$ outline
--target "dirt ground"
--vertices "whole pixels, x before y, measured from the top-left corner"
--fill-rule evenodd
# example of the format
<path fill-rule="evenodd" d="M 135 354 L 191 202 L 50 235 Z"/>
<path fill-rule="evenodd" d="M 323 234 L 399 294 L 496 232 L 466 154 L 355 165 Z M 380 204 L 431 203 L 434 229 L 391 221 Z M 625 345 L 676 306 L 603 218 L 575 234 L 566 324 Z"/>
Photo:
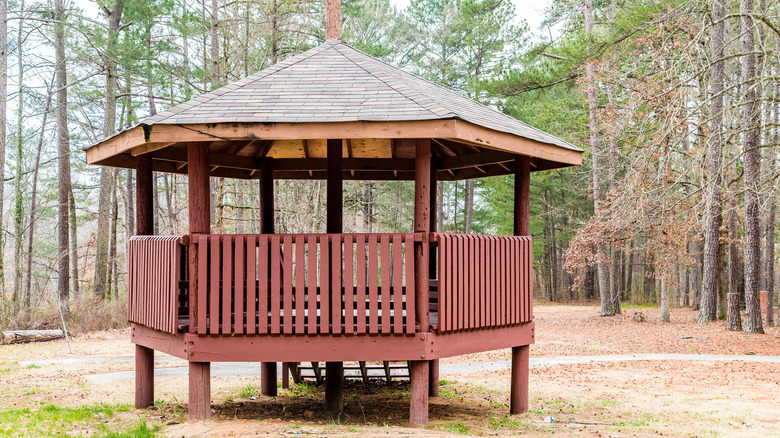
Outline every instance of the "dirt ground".
<path fill-rule="evenodd" d="M 530 379 L 531 411 L 527 414 L 507 417 L 509 370 L 442 376 L 441 396 L 430 401 L 428 429 L 408 428 L 408 384 L 348 383 L 345 392 L 345 412 L 337 418 L 323 412 L 323 388 L 312 385 L 295 386 L 274 398 L 258 396 L 259 378 L 212 378 L 213 420 L 194 423 L 186 422 L 187 379 L 157 379 L 155 390 L 157 403 L 153 409 L 138 411 L 131 408 L 134 386 L 130 380 L 97 385 L 84 378 L 90 374 L 132 370 L 133 361 L 25 366 L 24 361 L 94 357 L 128 357 L 134 352 L 127 329 L 80 335 L 71 341 L 72 356 L 65 341 L 0 347 L 0 433 L 6 413 L 26 409 L 34 411 L 46 405 L 74 407 L 108 404 L 120 407 L 114 416 L 96 420 L 113 430 L 127 429 L 141 418 L 158 427 L 162 436 L 397 436 L 510 435 L 543 436 L 779 436 L 776 401 L 780 399 L 780 364 L 736 361 L 652 361 L 606 362 L 532 367 Z M 536 305 L 536 343 L 531 349 L 531 357 L 658 353 L 753 355 L 780 356 L 780 329 L 769 327 L 765 336 L 723 331 L 723 323 L 696 324 L 696 311 L 673 308 L 669 325 L 658 322 L 658 309 L 625 309 L 622 316 L 599 318 L 596 305 Z M 509 359 L 508 349 L 442 360 L 443 363 L 491 361 Z M 94 421 L 84 421 L 67 429 L 67 434 L 90 436 L 100 433 Z M 646 322 L 634 322 L 634 312 L 643 312 Z M 181 366 L 174 362 L 157 366 Z"/>

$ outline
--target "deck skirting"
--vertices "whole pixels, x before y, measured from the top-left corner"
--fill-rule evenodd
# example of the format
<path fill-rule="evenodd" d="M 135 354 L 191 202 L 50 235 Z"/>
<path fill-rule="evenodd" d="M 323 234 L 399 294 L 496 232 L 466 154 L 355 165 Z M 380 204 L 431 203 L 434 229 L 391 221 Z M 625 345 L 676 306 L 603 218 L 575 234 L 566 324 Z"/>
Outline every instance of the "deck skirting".
<path fill-rule="evenodd" d="M 132 323 L 132 343 L 194 362 L 301 362 L 324 361 L 395 361 L 428 360 L 526 345 L 534 344 L 534 322 L 501 327 L 495 327 L 443 333 L 419 333 L 411 335 L 354 334 L 340 335 L 222 335 L 170 334 Z"/>

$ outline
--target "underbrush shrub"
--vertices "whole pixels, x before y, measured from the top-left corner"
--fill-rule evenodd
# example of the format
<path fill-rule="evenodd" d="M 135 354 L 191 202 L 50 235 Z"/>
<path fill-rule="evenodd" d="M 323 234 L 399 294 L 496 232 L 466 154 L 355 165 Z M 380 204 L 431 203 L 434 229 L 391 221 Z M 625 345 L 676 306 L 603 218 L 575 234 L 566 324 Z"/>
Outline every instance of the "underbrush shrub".
<path fill-rule="evenodd" d="M 70 312 L 63 315 L 69 334 L 124 328 L 130 325 L 127 320 L 127 301 L 123 295 L 115 299 L 105 300 L 90 298 L 83 301 L 75 300 L 71 302 Z M 28 312 L 18 311 L 13 313 L 9 311 L 0 316 L 0 327 L 4 330 L 41 330 L 62 329 L 62 323 L 55 304 L 47 303 Z"/>

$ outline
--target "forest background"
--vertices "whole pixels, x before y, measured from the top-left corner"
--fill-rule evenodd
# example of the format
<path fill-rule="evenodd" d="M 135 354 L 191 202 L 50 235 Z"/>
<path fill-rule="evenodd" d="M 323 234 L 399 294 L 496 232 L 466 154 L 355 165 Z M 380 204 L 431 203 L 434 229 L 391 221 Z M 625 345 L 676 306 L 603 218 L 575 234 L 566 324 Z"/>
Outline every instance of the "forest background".
<path fill-rule="evenodd" d="M 762 333 L 764 324 L 774 325 L 776 213 L 780 100 L 780 3 L 758 0 L 551 0 L 540 29 L 528 29 L 509 0 L 413 0 L 401 11 L 389 0 L 343 0 L 343 40 L 352 46 L 585 148 L 585 163 L 582 167 L 537 173 L 532 176 L 531 234 L 534 238 L 535 297 L 551 301 L 599 299 L 603 316 L 621 312 L 621 303 L 660 305 L 668 321 L 668 307 L 690 306 L 703 322 L 727 317 L 727 329 Z M 103 0 L 73 3 L 65 0 L 0 0 L 0 119 L 6 123 L 0 137 L 0 328 L 23 328 L 53 324 L 58 303 L 73 327 L 88 330 L 125 324 L 125 242 L 135 233 L 133 172 L 84 165 L 84 148 L 160 111 L 258 71 L 324 41 L 324 0 Z M 510 176 L 438 184 L 438 230 L 511 235 L 513 181 Z M 345 229 L 356 232 L 409 231 L 414 187 L 408 182 L 345 182 Z M 325 232 L 325 181 L 276 181 L 276 229 L 283 233 Z M 212 183 L 212 223 L 216 233 L 258 232 L 258 187 L 256 182 L 215 179 Z M 186 176 L 154 174 L 155 234 L 187 233 Z M 764 309 L 759 304 L 759 291 L 769 291 Z"/>

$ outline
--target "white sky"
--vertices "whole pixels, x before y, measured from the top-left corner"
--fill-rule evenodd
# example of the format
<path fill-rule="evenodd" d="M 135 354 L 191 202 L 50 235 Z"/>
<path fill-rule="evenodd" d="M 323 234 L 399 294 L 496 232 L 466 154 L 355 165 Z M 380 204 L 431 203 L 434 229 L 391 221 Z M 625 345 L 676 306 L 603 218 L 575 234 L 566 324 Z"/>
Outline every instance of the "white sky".
<path fill-rule="evenodd" d="M 525 20 L 529 26 L 529 30 L 533 33 L 539 33 L 539 28 L 544 16 L 544 10 L 550 6 L 552 0 L 511 0 L 515 5 L 517 20 Z M 410 4 L 410 0 L 390 0 L 390 3 L 400 10 L 404 9 Z"/>

